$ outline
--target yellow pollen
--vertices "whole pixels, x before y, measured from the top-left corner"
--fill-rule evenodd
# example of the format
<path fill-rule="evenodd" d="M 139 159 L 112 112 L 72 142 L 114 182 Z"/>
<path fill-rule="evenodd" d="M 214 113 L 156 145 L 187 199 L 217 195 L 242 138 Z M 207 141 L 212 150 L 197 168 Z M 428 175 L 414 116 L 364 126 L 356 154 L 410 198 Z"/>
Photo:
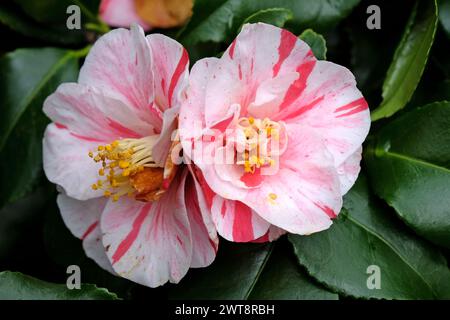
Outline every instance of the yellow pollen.
<path fill-rule="evenodd" d="M 279 141 L 280 130 L 284 130 L 282 124 L 271 120 L 268 118 L 260 119 L 256 119 L 252 117 L 243 117 L 238 120 L 237 126 L 245 136 L 246 140 L 245 141 L 244 151 L 239 151 L 237 163 L 244 166 L 244 171 L 254 173 L 257 168 L 261 168 L 265 166 L 273 166 L 275 163 L 272 152 L 279 146 L 271 144 L 275 141 Z"/>
<path fill-rule="evenodd" d="M 257 164 L 258 162 L 258 157 L 254 155 L 252 155 L 249 159 L 249 163 L 252 165 Z"/>
<path fill-rule="evenodd" d="M 121 160 L 119 162 L 119 166 L 121 169 L 125 169 L 129 167 L 130 165 L 131 164 L 127 161 Z"/>
<path fill-rule="evenodd" d="M 117 140 L 105 145 L 100 145 L 96 148 L 98 152 L 89 152 L 89 156 L 97 163 L 101 163 L 101 167 L 98 171 L 98 175 L 103 178 L 91 186 L 93 190 L 103 190 L 104 196 L 109 197 L 114 201 L 118 201 L 121 196 L 128 196 L 132 197 L 136 195 L 137 191 L 131 181 L 135 174 L 141 172 L 148 167 L 159 167 L 154 161 L 152 155 L 152 149 L 158 138 L 157 134 L 138 139 L 129 139 Z"/>
<path fill-rule="evenodd" d="M 277 199 L 277 195 L 274 193 L 269 193 L 269 198 L 273 200 L 276 200 Z"/>
<path fill-rule="evenodd" d="M 91 150 L 88 154 L 90 158 L 93 158 L 93 153 Z"/>

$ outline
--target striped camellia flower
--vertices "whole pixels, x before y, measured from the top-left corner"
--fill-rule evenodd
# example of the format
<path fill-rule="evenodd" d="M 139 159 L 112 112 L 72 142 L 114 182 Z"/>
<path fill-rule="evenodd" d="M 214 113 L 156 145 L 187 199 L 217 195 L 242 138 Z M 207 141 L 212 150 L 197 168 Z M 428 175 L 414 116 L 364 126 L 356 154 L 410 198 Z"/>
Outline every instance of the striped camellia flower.
<path fill-rule="evenodd" d="M 57 200 L 64 221 L 73 234 L 82 240 L 86 254 L 107 270 L 141 284 L 153 287 L 161 285 L 168 281 L 176 283 L 185 275 L 190 267 L 205 267 L 214 260 L 218 241 L 200 186 L 187 166 L 174 164 L 170 155 L 179 145 L 170 137 L 177 126 L 178 114 L 188 80 L 188 54 L 180 44 L 160 34 L 145 36 L 141 27 L 133 26 L 131 30 L 117 29 L 106 34 L 95 43 L 81 68 L 78 83 L 64 83 L 45 101 L 44 111 L 53 122 L 46 129 L 43 144 L 44 170 L 49 180 L 60 186 L 61 191 Z"/>
<path fill-rule="evenodd" d="M 208 58 L 198 61 L 191 70 L 187 99 L 182 105 L 180 115 L 180 136 L 184 151 L 197 167 L 200 182 L 208 196 L 207 203 L 211 210 L 212 218 L 219 234 L 229 240 L 238 242 L 253 241 L 270 241 L 287 232 L 304 235 L 327 229 L 340 211 L 342 204 L 342 197 L 354 183 L 360 170 L 362 143 L 369 131 L 370 117 L 367 103 L 356 85 L 354 77 L 348 69 L 330 62 L 317 60 L 307 44 L 288 31 L 266 24 L 246 24 L 221 58 Z"/>

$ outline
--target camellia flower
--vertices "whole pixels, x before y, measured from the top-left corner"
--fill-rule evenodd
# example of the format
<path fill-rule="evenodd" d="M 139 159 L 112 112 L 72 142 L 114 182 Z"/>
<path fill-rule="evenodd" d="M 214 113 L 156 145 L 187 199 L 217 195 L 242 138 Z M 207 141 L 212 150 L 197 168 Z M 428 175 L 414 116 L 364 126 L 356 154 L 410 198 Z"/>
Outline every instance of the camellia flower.
<path fill-rule="evenodd" d="M 369 130 L 370 117 L 367 103 L 356 86 L 354 77 L 348 69 L 330 62 L 317 60 L 307 44 L 288 31 L 266 24 L 246 24 L 221 58 L 207 58 L 199 61 L 192 67 L 187 98 L 180 111 L 180 134 L 184 152 L 190 157 L 199 169 L 203 188 L 209 193 L 208 202 L 218 233 L 229 240 L 241 242 L 254 240 L 261 241 L 273 240 L 285 231 L 302 235 L 314 233 L 328 228 L 341 209 L 343 196 L 354 183 L 360 170 L 361 146 Z"/>
<path fill-rule="evenodd" d="M 188 79 L 188 54 L 180 44 L 162 35 L 154 34 L 145 37 L 142 29 L 134 25 L 131 30 L 117 29 L 106 34 L 95 43 L 81 69 L 78 82 L 62 84 L 45 102 L 44 111 L 53 122 L 46 129 L 43 145 L 44 169 L 49 180 L 59 185 L 63 189 L 57 200 L 64 221 L 73 234 L 82 240 L 86 254 L 104 268 L 143 285 L 154 287 L 169 281 L 176 283 L 184 276 L 190 267 L 201 267 L 209 265 L 215 257 L 218 240 L 200 188 L 187 166 L 175 165 L 169 155 L 178 145 L 170 138 L 177 125 L 178 113 Z"/>
<path fill-rule="evenodd" d="M 127 27 L 133 23 L 138 23 L 146 30 L 153 28 L 168 28 L 180 26 L 184 24 L 189 19 L 192 14 L 193 0 L 102 0 L 100 5 L 99 14 L 103 21 L 112 26 L 117 27 Z"/>

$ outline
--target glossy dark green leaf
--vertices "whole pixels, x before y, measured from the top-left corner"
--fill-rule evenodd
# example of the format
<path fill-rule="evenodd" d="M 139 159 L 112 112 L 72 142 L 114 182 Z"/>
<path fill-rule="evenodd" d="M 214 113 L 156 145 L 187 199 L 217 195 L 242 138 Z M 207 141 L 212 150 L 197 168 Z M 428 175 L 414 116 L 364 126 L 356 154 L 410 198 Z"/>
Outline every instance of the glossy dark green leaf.
<path fill-rule="evenodd" d="M 229 243 L 222 239 L 218 256 L 211 266 L 205 269 L 195 270 L 190 270 L 187 276 L 177 285 L 169 288 L 169 297 L 175 299 L 337 299 L 336 295 L 327 291 L 313 282 L 292 260 L 292 252 L 281 251 L 277 254 L 277 245 L 271 244 L 257 244 Z"/>
<path fill-rule="evenodd" d="M 261 10 L 251 15 L 244 20 L 243 24 L 248 23 L 254 23 L 261 22 L 271 24 L 280 27 L 284 27 L 285 23 L 293 18 L 293 14 L 291 10 L 283 8 L 271 8 L 267 9 Z"/>
<path fill-rule="evenodd" d="M 0 164 L 0 205 L 18 199 L 31 190 L 37 180 L 42 174 L 42 152 L 41 148 L 43 132 L 49 120 L 45 116 L 42 111 L 42 105 L 45 98 L 55 90 L 60 83 L 64 82 L 75 81 L 78 73 L 78 57 L 76 52 L 52 48 L 42 48 L 38 49 L 19 49 L 0 58 L 0 97 L 2 97 L 0 124 L 0 156 L 2 160 Z"/>
<path fill-rule="evenodd" d="M 433 43 L 437 25 L 437 8 L 436 1 L 424 0 L 419 0 L 412 12 L 400 43 L 397 48 L 383 84 L 382 93 L 383 100 L 379 107 L 372 112 L 372 120 L 375 121 L 382 118 L 388 117 L 404 107 L 411 98 L 419 82 L 425 67 L 431 47 Z"/>
<path fill-rule="evenodd" d="M 448 38 L 450 39 L 450 0 L 440 0 L 438 1 L 439 15 L 439 19 L 440 23 L 444 30 Z"/>
<path fill-rule="evenodd" d="M 82 43 L 85 39 L 84 35 L 81 31 L 75 30 L 68 31 L 65 25 L 61 27 L 55 26 L 45 26 L 34 21 L 29 17 L 22 13 L 9 3 L 0 3 L 0 23 L 1 23 L 7 26 L 11 29 L 23 35 L 50 43 L 56 43 L 65 45 Z"/>
<path fill-rule="evenodd" d="M 44 23 L 61 23 L 66 21 L 69 16 L 67 12 L 67 8 L 72 5 L 75 5 L 79 7 L 82 14 L 82 20 L 96 21 L 100 0 L 41 0 L 37 1 L 33 0 L 14 0 L 28 15 L 37 21 Z M 83 24 L 87 22 L 89 21 L 83 21 Z"/>
<path fill-rule="evenodd" d="M 107 288 L 116 293 L 121 297 L 126 298 L 129 296 L 131 290 L 136 284 L 126 279 L 112 274 L 98 266 L 93 260 L 88 257 L 83 249 L 81 240 L 73 236 L 70 231 L 64 223 L 59 210 L 56 204 L 56 199 L 53 199 L 47 209 L 45 217 L 45 222 L 43 230 L 44 241 L 46 252 L 50 259 L 64 270 L 70 265 L 78 265 L 82 271 L 82 278 L 83 282 L 94 283 L 99 286 Z M 157 290 L 153 289 L 147 295 L 147 297 L 151 296 L 153 292 Z"/>
<path fill-rule="evenodd" d="M 289 239 L 294 246 L 299 263 L 307 268 L 308 273 L 331 289 L 343 295 L 361 298 L 406 299 L 431 299 L 438 298 L 446 299 L 450 298 L 450 273 L 443 255 L 434 247 L 413 234 L 391 213 L 387 212 L 388 208 L 381 206 L 370 196 L 366 178 L 361 174 L 356 184 L 344 198 L 344 208 L 335 222 L 328 230 L 308 236 L 289 235 Z M 367 268 L 371 266 L 378 266 L 380 273 L 380 288 L 376 289 L 366 284 L 375 284 L 369 278 L 374 272 Z"/>
<path fill-rule="evenodd" d="M 338 300 L 338 295 L 327 290 L 322 286 L 314 281 L 306 272 L 299 267 L 292 252 L 292 247 L 283 242 L 276 246 L 271 256 L 260 275 L 258 280 L 252 290 L 249 299 L 254 300 L 274 299 L 285 300 Z"/>
<path fill-rule="evenodd" d="M 195 2 L 194 14 L 191 20 L 182 33 L 180 41 L 189 46 L 202 42 L 221 42 L 234 37 L 236 31 L 246 18 L 259 11 L 271 8 L 284 8 L 293 12 L 293 19 L 288 23 L 297 32 L 308 27 L 312 28 L 320 32 L 328 29 L 334 26 L 342 19 L 347 16 L 360 0 L 339 1 L 337 0 L 305 0 L 301 1 L 295 0 L 269 0 L 247 1 L 236 0 L 218 1 L 200 0 Z"/>
<path fill-rule="evenodd" d="M 102 288 L 98 288 L 94 285 L 90 284 L 82 284 L 80 289 L 69 290 L 65 284 L 56 284 L 50 283 L 16 272 L 5 271 L 0 273 L 0 299 L 3 300 L 114 300 L 118 299 L 117 295 Z"/>
<path fill-rule="evenodd" d="M 307 29 L 300 34 L 299 38 L 306 42 L 311 48 L 316 58 L 320 60 L 326 60 L 326 53 L 327 51 L 326 42 L 323 36 L 315 32 L 311 29 Z"/>
<path fill-rule="evenodd" d="M 5 206 L 0 210 L 0 263 L 9 259 L 9 261 L 18 256 L 21 260 L 28 252 L 22 252 L 29 250 L 33 251 L 35 243 L 29 242 L 33 234 L 38 234 L 41 236 L 42 231 L 35 230 L 43 216 L 43 212 L 49 200 L 51 193 L 48 189 L 47 185 L 39 188 L 34 192 L 20 200 Z M 17 254 L 19 250 L 21 253 Z"/>
<path fill-rule="evenodd" d="M 400 217 L 419 234 L 436 243 L 450 248 L 450 102 L 441 102 L 424 106 L 406 114 L 385 126 L 373 140 L 366 150 L 366 159 L 371 179 L 371 183 L 376 193 L 395 209 Z"/>

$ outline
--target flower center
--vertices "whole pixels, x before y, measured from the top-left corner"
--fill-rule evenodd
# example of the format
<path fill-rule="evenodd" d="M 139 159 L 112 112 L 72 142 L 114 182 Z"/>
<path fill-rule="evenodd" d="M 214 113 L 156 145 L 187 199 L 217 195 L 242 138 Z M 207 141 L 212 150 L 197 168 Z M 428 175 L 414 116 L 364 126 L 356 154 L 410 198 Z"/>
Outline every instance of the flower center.
<path fill-rule="evenodd" d="M 280 134 L 284 133 L 284 127 L 279 123 L 266 118 L 262 119 L 256 119 L 252 117 L 243 117 L 238 120 L 237 128 L 239 137 L 241 137 L 240 141 L 237 145 L 237 165 L 244 165 L 244 171 L 247 173 L 255 173 L 256 169 L 263 167 L 271 167 L 275 165 L 280 153 Z"/>
<path fill-rule="evenodd" d="M 100 179 L 92 185 L 92 189 L 96 190 L 100 189 L 104 190 L 104 197 L 111 197 L 113 201 L 118 201 L 120 197 L 127 195 L 141 201 L 156 201 L 166 191 L 162 188 L 165 174 L 164 169 L 156 164 L 152 157 L 152 150 L 158 138 L 158 134 L 138 139 L 126 139 L 113 141 L 112 143 L 98 146 L 96 154 L 89 152 L 89 156 L 96 162 L 102 165 L 98 172 Z"/>

